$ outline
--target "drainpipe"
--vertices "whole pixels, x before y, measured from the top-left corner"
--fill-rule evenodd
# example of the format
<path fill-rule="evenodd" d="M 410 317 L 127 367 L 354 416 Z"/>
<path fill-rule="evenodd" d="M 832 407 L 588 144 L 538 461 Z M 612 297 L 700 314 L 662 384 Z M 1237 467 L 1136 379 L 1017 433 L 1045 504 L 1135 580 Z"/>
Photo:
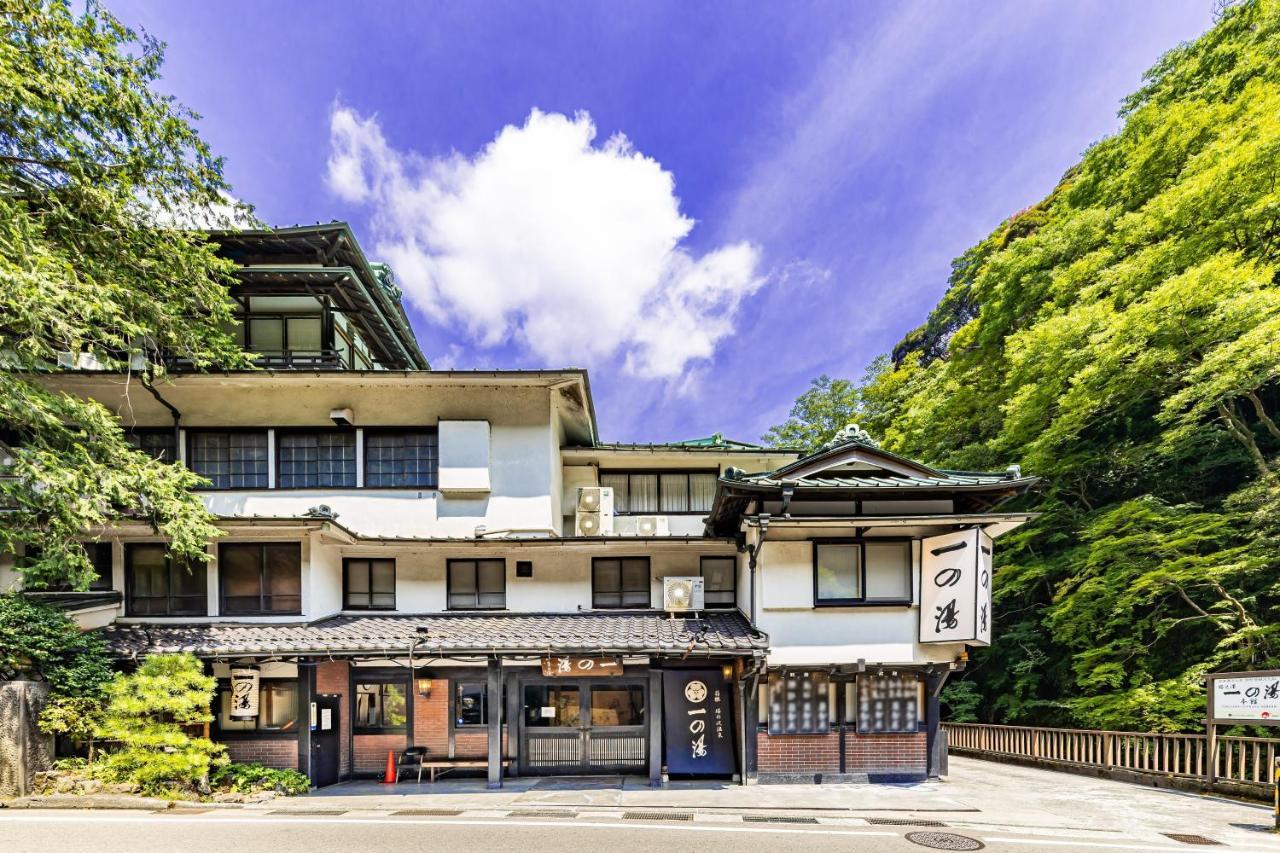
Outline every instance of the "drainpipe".
<path fill-rule="evenodd" d="M 749 571 L 749 618 L 754 628 L 757 610 L 756 601 L 756 572 L 758 564 L 758 557 L 769 525 L 770 517 L 769 513 L 760 513 L 757 518 L 759 532 L 755 537 L 750 536 L 752 527 L 748 527 L 746 533 L 738 546 L 739 551 L 747 554 Z M 756 542 L 747 542 L 747 538 L 754 538 Z"/>

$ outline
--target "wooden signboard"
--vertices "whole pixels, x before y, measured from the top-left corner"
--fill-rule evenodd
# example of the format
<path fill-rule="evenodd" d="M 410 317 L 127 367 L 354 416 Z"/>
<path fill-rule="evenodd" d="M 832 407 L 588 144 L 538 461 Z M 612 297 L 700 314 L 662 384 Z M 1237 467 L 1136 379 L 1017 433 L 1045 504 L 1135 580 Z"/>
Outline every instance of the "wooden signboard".
<path fill-rule="evenodd" d="M 622 659 L 618 657 L 553 656 L 542 659 L 542 675 L 549 677 L 609 677 L 622 675 L 624 671 Z"/>

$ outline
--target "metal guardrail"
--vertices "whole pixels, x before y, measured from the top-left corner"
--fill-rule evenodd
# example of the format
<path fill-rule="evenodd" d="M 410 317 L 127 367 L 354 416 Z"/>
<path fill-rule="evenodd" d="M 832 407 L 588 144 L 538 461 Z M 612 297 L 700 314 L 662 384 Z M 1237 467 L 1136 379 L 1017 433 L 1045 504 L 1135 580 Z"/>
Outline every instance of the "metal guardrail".
<path fill-rule="evenodd" d="M 1208 785 L 1218 781 L 1270 786 L 1280 741 L 1265 738 L 1218 736 L 1212 758 L 1208 756 L 1207 735 L 1200 734 L 1106 731 L 958 723 L 944 723 L 950 748 L 971 753 L 1029 758 L 1046 762 L 1159 775 L 1203 779 Z"/>

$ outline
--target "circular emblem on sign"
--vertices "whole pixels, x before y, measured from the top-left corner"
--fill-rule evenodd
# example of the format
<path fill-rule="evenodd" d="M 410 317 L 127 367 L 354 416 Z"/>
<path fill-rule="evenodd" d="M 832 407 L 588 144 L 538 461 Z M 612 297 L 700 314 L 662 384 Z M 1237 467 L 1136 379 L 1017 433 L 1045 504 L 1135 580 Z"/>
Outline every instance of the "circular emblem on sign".
<path fill-rule="evenodd" d="M 701 703 L 707 698 L 707 688 L 704 682 L 695 680 L 688 683 L 684 689 L 684 693 L 687 700 L 692 703 Z"/>

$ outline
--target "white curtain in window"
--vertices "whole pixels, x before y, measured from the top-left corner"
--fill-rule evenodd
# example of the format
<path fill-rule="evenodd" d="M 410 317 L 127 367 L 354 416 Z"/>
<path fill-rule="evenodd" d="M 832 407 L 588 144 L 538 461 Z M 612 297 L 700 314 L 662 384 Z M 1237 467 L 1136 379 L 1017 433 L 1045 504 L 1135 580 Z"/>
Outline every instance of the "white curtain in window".
<path fill-rule="evenodd" d="M 663 474 L 660 479 L 661 499 L 661 511 L 674 513 L 687 512 L 689 508 L 689 497 L 688 493 L 689 483 L 688 474 Z"/>
<path fill-rule="evenodd" d="M 865 546 L 866 572 L 866 598 L 905 601 L 911 599 L 911 551 L 909 542 L 875 543 L 868 541 Z"/>
<path fill-rule="evenodd" d="M 717 474 L 713 473 L 696 473 L 690 475 L 690 511 L 705 512 L 710 510 L 716 486 Z"/>
<path fill-rule="evenodd" d="M 631 474 L 630 479 L 630 491 L 627 511 L 633 513 L 656 513 L 658 509 L 658 474 Z"/>
<path fill-rule="evenodd" d="M 600 486 L 613 489 L 614 511 L 620 513 L 628 512 L 628 478 L 626 474 L 602 474 L 600 476 Z"/>

